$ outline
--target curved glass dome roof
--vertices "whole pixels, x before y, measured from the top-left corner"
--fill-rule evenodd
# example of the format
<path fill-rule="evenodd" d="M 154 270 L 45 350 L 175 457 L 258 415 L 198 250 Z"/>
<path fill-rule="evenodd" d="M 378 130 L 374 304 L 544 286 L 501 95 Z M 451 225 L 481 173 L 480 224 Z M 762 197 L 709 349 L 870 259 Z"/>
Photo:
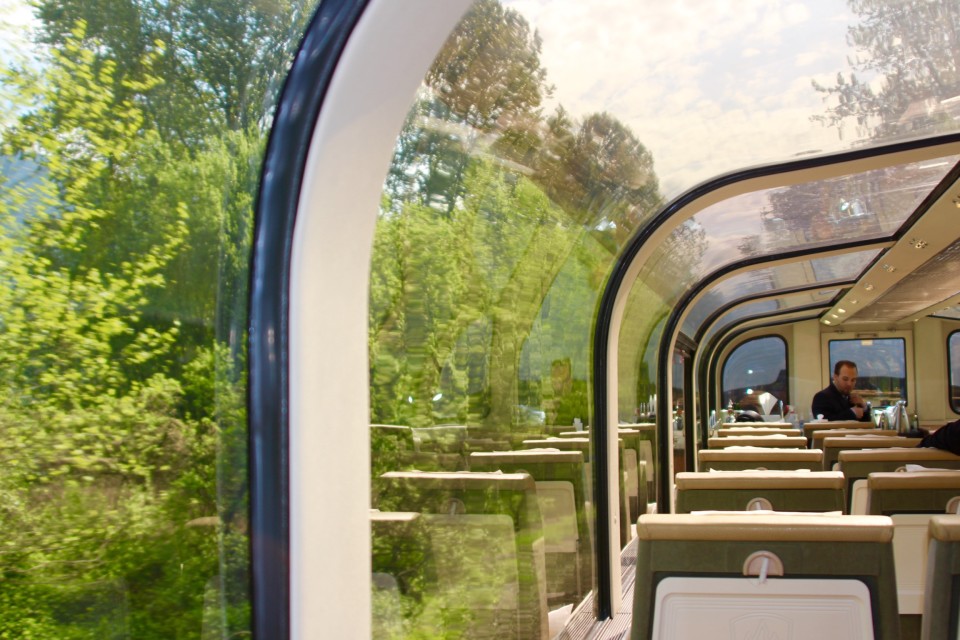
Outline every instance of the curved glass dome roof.
<path fill-rule="evenodd" d="M 880 249 L 870 249 L 851 253 L 797 261 L 765 268 L 755 269 L 719 281 L 704 293 L 688 314 L 683 325 L 684 333 L 691 337 L 697 335 L 703 323 L 714 311 L 730 305 L 734 301 L 762 295 L 768 296 L 777 291 L 793 290 L 814 285 L 849 282 L 856 278 L 879 254 Z"/>
<path fill-rule="evenodd" d="M 945 90 L 916 94 L 888 73 L 908 51 L 934 74 L 953 77 L 955 53 L 937 33 L 952 21 L 943 17 L 894 33 L 891 47 L 870 49 L 871 39 L 861 36 L 909 5 L 894 1 L 867 15 L 843 0 L 818 0 L 806 3 L 751 0 L 731 11 L 726 5 L 640 5 L 624 0 L 604 0 L 594 3 L 505 0 L 503 4 L 527 21 L 539 40 L 539 59 L 552 89 L 540 108 L 577 122 L 600 112 L 625 125 L 650 155 L 661 202 L 677 201 L 715 177 L 786 161 L 804 161 L 844 151 L 868 152 L 873 147 L 960 130 L 960 98 Z M 815 251 L 844 243 L 890 240 L 957 162 L 956 149 L 945 149 L 942 154 L 871 165 L 865 164 L 753 186 L 693 207 L 690 214 L 674 215 L 667 224 L 674 225 L 641 259 L 642 305 L 628 305 L 625 327 L 631 340 L 646 345 L 666 312 L 697 287 L 739 264 L 789 252 Z M 851 264 L 834 256 L 824 262 L 812 257 L 803 277 L 790 276 L 802 268 L 776 267 L 774 281 L 768 269 L 702 293 L 680 327 L 687 338 L 703 334 L 702 322 L 736 297 L 858 277 Z M 623 236 L 639 234 L 656 216 L 647 209 L 627 221 L 604 218 L 600 224 L 622 228 Z M 850 258 L 862 270 L 882 248 Z M 843 265 L 840 275 L 828 276 L 827 265 Z"/>
<path fill-rule="evenodd" d="M 569 1 L 519 0 L 504 2 L 524 15 L 542 39 L 541 59 L 555 88 L 551 99 L 575 117 L 594 112 L 608 112 L 626 123 L 652 153 L 664 196 L 671 199 L 699 182 L 736 169 L 814 154 L 834 152 L 960 128 L 949 94 L 923 100 L 906 97 L 875 114 L 847 102 L 854 90 L 879 102 L 893 97 L 882 71 L 894 62 L 856 45 L 851 31 L 869 28 L 908 2 L 890 2 L 870 16 L 857 14 L 846 1 L 778 2 L 751 0 L 737 4 L 735 10 L 725 3 L 681 3 L 639 4 L 625 0 L 603 0 L 587 3 Z M 951 74 L 954 54 L 933 31 L 949 28 L 949 19 L 933 20 L 932 25 L 915 24 L 916 33 L 903 34 L 887 48 L 891 55 L 911 56 L 929 65 L 932 73 Z M 851 67 L 850 61 L 872 59 L 875 65 Z"/>
<path fill-rule="evenodd" d="M 722 313 L 713 321 L 701 324 L 700 329 L 704 330 L 702 339 L 697 341 L 707 342 L 720 332 L 746 318 L 776 315 L 788 310 L 807 309 L 821 309 L 831 302 L 842 289 L 836 288 L 829 288 L 774 296 L 755 300 L 751 300 L 735 306 Z"/>

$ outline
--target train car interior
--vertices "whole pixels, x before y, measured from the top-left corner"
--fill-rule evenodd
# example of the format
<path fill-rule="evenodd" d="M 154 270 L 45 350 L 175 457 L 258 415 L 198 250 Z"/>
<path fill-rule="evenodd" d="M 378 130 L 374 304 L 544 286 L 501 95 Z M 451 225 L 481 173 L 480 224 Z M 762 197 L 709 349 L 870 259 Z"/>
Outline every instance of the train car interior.
<path fill-rule="evenodd" d="M 944 640 L 958 637 L 956 546 L 960 456 L 944 437 L 960 417 L 960 4 L 953 0 L 749 0 L 739 3 L 529 0 L 0 0 L 0 389 L 0 526 L 0 637 L 583 640 L 824 637 Z M 857 405 L 834 416 L 813 401 L 822 390 Z"/>

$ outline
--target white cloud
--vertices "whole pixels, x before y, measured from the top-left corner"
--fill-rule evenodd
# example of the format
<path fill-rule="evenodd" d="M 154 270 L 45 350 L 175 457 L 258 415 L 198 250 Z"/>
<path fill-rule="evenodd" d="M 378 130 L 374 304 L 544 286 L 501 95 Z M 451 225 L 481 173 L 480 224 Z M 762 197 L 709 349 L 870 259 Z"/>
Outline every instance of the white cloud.
<path fill-rule="evenodd" d="M 578 117 L 604 109 L 628 124 L 653 154 L 658 175 L 670 196 L 718 173 L 795 156 L 800 151 L 839 149 L 837 133 L 809 120 L 824 111 L 822 99 L 809 82 L 814 76 L 829 84 L 838 71 L 846 69 L 846 27 L 851 20 L 843 0 L 823 0 L 785 5 L 774 0 L 727 0 L 720 2 L 637 3 L 629 0 L 597 0 L 587 3 L 577 0 L 506 0 L 507 5 L 522 12 L 543 38 L 542 61 L 556 90 L 554 99 Z"/>
<path fill-rule="evenodd" d="M 0 0 L 0 62 L 7 66 L 11 61 L 21 59 L 28 47 L 30 31 L 36 25 L 32 7 L 25 0 Z"/>
<path fill-rule="evenodd" d="M 808 5 L 801 3 L 793 3 L 786 8 L 785 13 L 786 20 L 789 24 L 794 25 L 804 22 L 810 19 L 810 11 Z"/>
<path fill-rule="evenodd" d="M 798 53 L 795 57 L 794 66 L 799 67 L 804 67 L 813 65 L 824 58 L 825 53 L 821 51 L 807 51 Z"/>

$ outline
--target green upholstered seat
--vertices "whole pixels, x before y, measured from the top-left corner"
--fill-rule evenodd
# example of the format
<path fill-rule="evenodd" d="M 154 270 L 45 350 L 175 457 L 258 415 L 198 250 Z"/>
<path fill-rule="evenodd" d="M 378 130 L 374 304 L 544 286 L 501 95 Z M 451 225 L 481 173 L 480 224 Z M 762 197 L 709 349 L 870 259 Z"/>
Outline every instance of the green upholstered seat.
<path fill-rule="evenodd" d="M 676 474 L 676 512 L 681 513 L 710 510 L 736 511 L 754 509 L 799 512 L 819 512 L 842 511 L 844 502 L 843 487 L 843 475 L 837 472 L 763 471 L 732 471 L 728 472 L 685 472 Z"/>
<path fill-rule="evenodd" d="M 647 514 L 638 519 L 638 546 L 631 635 L 633 640 L 699 637 L 776 638 L 873 638 L 889 640 L 900 638 L 891 543 L 894 528 L 889 518 L 881 516 L 834 516 L 818 514 L 741 514 Z"/>
<path fill-rule="evenodd" d="M 551 607 L 557 604 L 578 603 L 592 587 L 593 577 L 592 510 L 587 489 L 582 452 L 533 449 L 529 450 L 472 453 L 469 460 L 472 471 L 501 471 L 505 473 L 527 473 L 533 477 L 536 483 L 544 528 L 548 601 Z M 564 484 L 569 488 L 569 503 L 564 497 Z"/>
<path fill-rule="evenodd" d="M 812 443 L 812 433 L 817 430 L 846 429 L 872 429 L 876 427 L 873 422 L 845 421 L 836 421 L 830 422 L 826 421 L 820 422 L 811 422 L 804 423 L 803 428 L 804 436 Z"/>
<path fill-rule="evenodd" d="M 763 426 L 759 426 L 762 423 L 758 423 L 758 426 L 745 426 L 747 425 L 727 426 L 723 427 L 716 430 L 716 437 L 741 436 L 761 436 L 770 435 L 801 436 L 800 432 L 794 428 L 779 428 Z"/>
<path fill-rule="evenodd" d="M 826 430 L 822 429 L 813 431 L 811 435 L 811 448 L 823 449 L 823 440 L 828 437 L 843 437 L 853 435 L 885 436 L 892 437 L 898 436 L 897 431 L 886 429 L 848 429 L 830 429 Z"/>
<path fill-rule="evenodd" d="M 740 435 L 735 436 L 717 437 L 712 437 L 708 439 L 708 448 L 724 448 L 734 446 L 771 447 L 778 448 L 807 448 L 807 441 L 803 436 L 767 435 L 756 436 Z"/>
<path fill-rule="evenodd" d="M 528 474 L 465 472 L 414 472 L 383 473 L 379 507 L 381 511 L 420 512 L 427 529 L 436 577 L 433 582 L 435 603 L 447 624 L 453 624 L 464 637 L 525 640 L 529 638 L 546 639 L 548 627 L 543 526 L 534 479 Z"/>
<path fill-rule="evenodd" d="M 868 489 L 867 512 L 872 515 L 886 515 L 892 517 L 895 527 L 894 551 L 896 566 L 900 614 L 920 615 L 924 609 L 928 525 L 932 515 L 945 513 L 949 508 L 952 513 L 956 513 L 956 503 L 960 502 L 960 469 L 955 471 L 881 472 L 869 474 L 867 482 Z"/>
<path fill-rule="evenodd" d="M 849 435 L 851 436 L 831 437 L 827 436 L 823 439 L 824 463 L 824 470 L 832 470 L 834 465 L 839 459 L 840 452 L 848 450 L 865 449 L 914 448 L 920 442 L 921 438 L 915 438 L 863 435 Z"/>
<path fill-rule="evenodd" d="M 819 471 L 822 467 L 822 451 L 805 449 L 785 449 L 765 447 L 735 447 L 719 449 L 703 449 L 697 452 L 700 471 L 732 471 L 752 469 L 783 470 L 791 470 L 806 469 L 810 471 Z"/>
<path fill-rule="evenodd" d="M 960 617 L 960 515 L 934 515 L 928 523 L 928 546 L 925 589 L 926 590 L 921 627 L 921 640 L 956 640 L 958 633 L 958 617 Z"/>

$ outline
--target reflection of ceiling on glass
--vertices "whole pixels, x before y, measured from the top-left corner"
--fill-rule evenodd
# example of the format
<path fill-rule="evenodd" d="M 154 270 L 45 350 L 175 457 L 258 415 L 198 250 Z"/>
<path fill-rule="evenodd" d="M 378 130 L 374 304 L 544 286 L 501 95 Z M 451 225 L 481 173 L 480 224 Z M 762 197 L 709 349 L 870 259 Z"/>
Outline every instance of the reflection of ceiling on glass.
<path fill-rule="evenodd" d="M 721 268 L 737 261 L 775 255 L 782 252 L 817 248 L 840 242 L 881 238 L 892 235 L 943 177 L 957 158 L 951 157 L 948 162 L 901 165 L 787 187 L 749 192 L 720 202 L 708 207 L 673 231 L 668 240 L 660 245 L 648 262 L 641 277 L 666 300 L 677 300 L 681 291 Z"/>
<path fill-rule="evenodd" d="M 798 250 L 845 241 L 889 236 L 897 229 L 941 180 L 958 158 L 951 157 L 945 162 L 925 162 L 892 167 L 781 188 L 752 192 L 720 202 L 697 214 L 697 223 L 705 232 L 706 246 L 700 262 L 700 272 L 705 273 L 736 260 L 768 255 L 787 249 Z"/>
<path fill-rule="evenodd" d="M 849 281 L 856 278 L 874 259 L 880 250 L 871 249 L 828 257 L 777 265 L 736 275 L 719 282 L 705 292 L 691 309 L 683 325 L 683 332 L 689 336 L 695 335 L 701 323 L 716 310 L 736 300 L 764 294 L 772 294 L 779 290 L 801 288 L 819 283 L 826 284 Z"/>
<path fill-rule="evenodd" d="M 774 312 L 791 310 L 800 307 L 809 307 L 817 305 L 827 305 L 841 290 L 835 288 L 803 292 L 749 302 L 737 306 L 721 316 L 707 332 L 703 340 L 705 342 L 709 341 L 717 332 L 741 320 Z M 685 329 L 694 330 L 701 330 L 701 326 L 689 326 L 685 323 Z"/>
<path fill-rule="evenodd" d="M 953 306 L 935 313 L 934 316 L 939 317 L 955 319 L 960 319 L 960 306 Z"/>
<path fill-rule="evenodd" d="M 824 258 L 805 260 L 754 270 L 731 277 L 719 282 L 704 294 L 691 311 L 690 316 L 701 321 L 718 308 L 735 300 L 772 292 L 778 290 L 802 287 L 820 283 L 852 280 L 874 259 L 879 250 L 872 249 Z"/>

